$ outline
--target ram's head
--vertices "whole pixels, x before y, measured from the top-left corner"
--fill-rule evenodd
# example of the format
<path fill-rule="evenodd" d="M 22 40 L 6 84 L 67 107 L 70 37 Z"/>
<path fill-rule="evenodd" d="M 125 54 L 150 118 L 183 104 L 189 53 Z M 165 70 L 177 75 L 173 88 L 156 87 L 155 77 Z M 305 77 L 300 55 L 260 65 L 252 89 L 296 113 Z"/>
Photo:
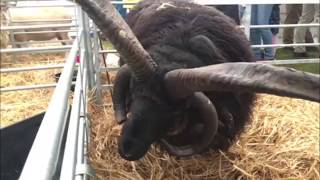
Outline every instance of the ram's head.
<path fill-rule="evenodd" d="M 114 93 L 113 100 L 116 120 L 120 123 L 124 123 L 119 140 L 119 152 L 122 157 L 128 160 L 137 160 L 145 155 L 152 143 L 161 140 L 164 146 L 171 153 L 178 156 L 188 156 L 205 150 L 212 142 L 216 135 L 218 128 L 221 124 L 215 105 L 203 92 L 234 92 L 239 94 L 244 93 L 266 93 L 320 102 L 320 78 L 316 75 L 290 69 L 255 63 L 244 62 L 232 63 L 225 63 L 189 69 L 176 69 L 163 73 L 160 67 L 148 52 L 142 46 L 129 27 L 108 1 L 102 0 L 76 0 L 101 30 L 109 39 L 125 61 L 126 65 L 122 66 L 117 75 L 114 85 Z M 188 133 L 194 134 L 193 138 L 197 138 L 196 143 L 185 144 L 174 143 L 166 138 L 180 133 L 190 125 Z M 199 123 L 194 123 L 194 117 Z M 134 94 L 128 99 L 130 93 Z M 200 36 L 197 38 L 206 38 Z"/>

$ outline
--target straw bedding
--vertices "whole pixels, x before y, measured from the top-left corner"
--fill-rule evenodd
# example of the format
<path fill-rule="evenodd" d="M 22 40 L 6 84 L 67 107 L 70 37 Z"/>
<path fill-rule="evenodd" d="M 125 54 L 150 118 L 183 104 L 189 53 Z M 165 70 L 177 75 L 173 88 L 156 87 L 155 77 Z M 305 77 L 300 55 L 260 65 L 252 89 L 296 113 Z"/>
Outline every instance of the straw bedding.
<path fill-rule="evenodd" d="M 260 94 L 256 100 L 251 122 L 239 139 L 227 152 L 216 152 L 212 151 L 199 155 L 183 159 L 170 156 L 159 147 L 159 145 L 154 145 L 143 159 L 135 162 L 129 162 L 121 159 L 117 152 L 117 138 L 121 129 L 115 122 L 113 115 L 113 111 L 111 106 L 98 106 L 90 103 L 92 134 L 91 132 L 90 158 L 99 179 L 130 179 L 134 180 L 145 179 L 260 179 L 320 179 L 319 168 L 320 168 L 319 145 L 319 111 L 320 105 L 316 103 L 300 100 Z M 110 103 L 111 99 L 107 92 L 104 96 L 104 103 Z"/>
<path fill-rule="evenodd" d="M 248 124 L 246 130 L 235 144 L 226 152 L 216 152 L 212 151 L 199 155 L 183 159 L 170 156 L 157 145 L 153 146 L 144 158 L 135 162 L 129 162 L 121 159 L 117 152 L 117 141 L 121 128 L 114 121 L 112 106 L 97 106 L 91 101 L 90 105 L 92 134 L 91 132 L 90 158 L 99 179 L 218 179 L 320 179 L 319 134 L 320 104 L 300 100 L 267 95 L 259 95 L 253 109 L 252 122 Z M 45 110 L 52 94 L 52 89 L 36 90 L 1 93 L 1 127 L 34 115 Z M 53 76 L 58 70 L 1 74 L 1 86 L 4 87 L 55 82 Z M 13 63 L 10 57 L 1 55 L 1 68 L 31 66 L 60 63 L 63 61 L 64 54 L 54 54 L 48 55 L 19 55 L 18 62 Z M 111 99 L 109 92 L 104 94 L 104 103 L 110 105 Z"/>
<path fill-rule="evenodd" d="M 46 110 L 48 104 L 50 100 L 52 93 L 52 89 L 42 89 L 38 90 L 31 90 L 21 91 L 5 92 L 0 94 L 1 102 L 0 114 L 1 122 L 1 127 L 6 126 L 37 114 Z M 1 73 L 0 87 L 9 87 L 30 85 L 51 83 L 55 83 L 54 74 L 62 70 L 42 70 L 40 71 L 30 71 L 15 73 Z M 16 62 L 13 62 L 11 56 L 7 55 L 1 54 L 1 68 L 26 67 L 63 63 L 64 59 L 64 53 L 57 53 L 55 54 L 26 54 L 16 55 Z"/>

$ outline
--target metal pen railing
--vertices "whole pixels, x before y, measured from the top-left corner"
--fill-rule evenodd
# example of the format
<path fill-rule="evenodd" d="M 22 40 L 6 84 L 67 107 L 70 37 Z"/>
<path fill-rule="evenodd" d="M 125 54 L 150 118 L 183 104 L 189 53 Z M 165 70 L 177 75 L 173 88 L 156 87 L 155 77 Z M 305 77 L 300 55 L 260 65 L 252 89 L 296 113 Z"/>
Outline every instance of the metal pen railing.
<path fill-rule="evenodd" d="M 41 29 L 56 28 L 54 29 L 63 28 L 67 28 L 76 27 L 76 25 L 72 24 L 68 23 L 70 24 L 56 24 L 40 25 L 28 25 L 12 26 L 4 26 L 0 27 L 0 31 L 19 30 L 34 30 Z"/>
<path fill-rule="evenodd" d="M 51 53 L 62 52 L 69 51 L 72 47 L 72 45 L 65 45 L 61 46 L 55 46 L 39 47 L 21 48 L 16 48 L 4 49 L 0 49 L 0 53 L 16 53 L 14 54 L 21 53 Z"/>
<path fill-rule="evenodd" d="M 112 84 L 99 84 L 100 73 L 104 71 L 117 71 L 118 68 L 107 67 L 103 68 L 100 67 L 99 54 L 106 53 L 118 53 L 114 50 L 101 50 L 97 49 L 97 31 L 93 28 L 94 38 L 90 39 L 90 30 L 88 20 L 86 16 L 81 15 L 81 10 L 77 6 L 79 24 L 76 24 L 78 29 L 78 35 L 72 46 L 35 48 L 18 48 L 21 50 L 12 50 L 1 49 L 0 53 L 44 52 L 66 51 L 71 49 L 65 65 L 53 65 L 34 67 L 1 69 L 0 73 L 5 73 L 27 71 L 51 69 L 64 67 L 62 74 L 57 84 L 39 85 L 29 86 L 30 89 L 49 87 L 56 87 L 44 118 L 22 172 L 20 179 L 59 179 L 63 180 L 72 179 L 88 179 L 89 176 L 94 176 L 94 172 L 91 168 L 87 156 L 87 152 L 89 141 L 89 121 L 87 105 L 88 105 L 88 95 L 91 90 L 95 88 L 98 94 L 103 90 L 109 90 L 113 88 Z M 70 118 L 67 118 L 68 110 L 71 81 L 75 67 L 79 68 L 72 102 L 72 108 L 70 114 Z M 303 63 L 320 63 L 319 59 L 315 58 L 311 59 L 287 60 L 281 60 L 282 63 L 288 64 Z M 302 25 L 271 25 L 262 26 L 246 25 L 245 31 L 251 28 L 282 27 L 296 27 Z M 75 57 L 80 53 L 80 65 L 77 67 L 75 63 Z M 265 63 L 278 64 L 280 61 L 262 61 L 258 63 Z M 313 46 L 318 46 L 319 43 L 308 44 L 306 43 L 297 45 Z M 1 88 L 1 93 L 14 90 L 13 88 L 5 89 Z M 296 45 L 284 44 L 287 46 L 278 45 L 274 47 L 296 46 Z M 307 24 L 308 27 L 319 26 L 318 24 Z M 16 90 L 27 90 L 27 87 L 15 89 Z M 289 0 L 285 2 L 291 3 L 296 1 Z M 253 47 L 265 47 L 260 45 L 252 46 Z M 306 3 L 315 1 L 312 0 L 307 0 Z M 116 5 L 122 2 L 116 1 Z M 102 97 L 97 95 L 98 100 Z M 208 3 L 207 0 L 203 3 Z M 261 3 L 260 0 L 257 4 Z"/>
<path fill-rule="evenodd" d="M 54 93 L 43 121 L 28 157 L 22 173 L 19 179 L 88 179 L 89 176 L 94 176 L 94 172 L 90 166 L 88 160 L 87 155 L 89 140 L 89 125 L 87 109 L 88 101 L 88 95 L 90 78 L 95 76 L 89 73 L 89 70 L 92 65 L 92 59 L 87 48 L 89 47 L 86 43 L 90 44 L 90 35 L 88 29 L 83 26 L 89 25 L 85 22 L 88 21 L 82 12 L 80 8 L 78 9 L 80 33 L 72 46 L 70 53 L 63 72 Z M 66 91 L 70 92 L 65 88 L 70 88 L 70 79 L 73 75 L 70 71 L 71 61 L 74 69 L 75 65 L 75 58 L 77 54 L 80 54 L 80 63 L 78 67 L 78 72 L 75 89 L 70 117 L 67 121 L 62 114 L 66 115 L 64 110 L 67 99 L 68 99 Z M 51 134 L 48 142 L 54 142 L 44 148 L 43 141 L 48 135 L 43 134 L 47 129 Z M 32 173 L 31 168 L 35 168 L 43 173 Z M 65 142 L 61 142 L 61 134 L 65 134 Z M 50 131 L 48 129 L 49 125 L 55 129 Z M 64 105 L 57 107 L 58 101 Z M 62 91 L 65 92 L 59 96 L 57 94 Z M 68 87 L 66 83 L 66 79 L 68 79 Z M 54 118 L 57 122 L 52 122 Z M 95 73 L 91 70 L 90 73 Z M 64 88 L 61 87 L 63 83 Z"/>
<path fill-rule="evenodd" d="M 54 65 L 46 65 L 30 67 L 24 67 L 12 68 L 0 69 L 0 73 L 4 73 L 21 72 L 28 71 L 43 70 L 56 69 L 65 67 L 64 66 L 64 64 L 56 64 Z"/>
<path fill-rule="evenodd" d="M 71 111 L 70 121 L 68 127 L 67 137 L 66 142 L 66 146 L 64 150 L 64 154 L 61 171 L 60 178 L 61 180 L 68 179 L 84 179 L 88 176 L 94 176 L 94 172 L 90 166 L 88 162 L 84 161 L 86 152 L 87 151 L 85 147 L 88 145 L 84 141 L 86 138 L 87 140 L 88 132 L 84 130 L 88 127 L 87 104 L 87 78 L 86 74 L 87 74 L 84 61 L 85 56 L 84 55 L 85 51 L 82 51 L 81 56 L 80 65 L 78 69 L 78 74 L 75 88 L 74 97 L 72 105 L 73 107 Z"/>
<path fill-rule="evenodd" d="M 92 70 L 88 72 L 89 66 L 93 66 L 91 62 L 90 46 L 87 46 L 86 43 L 90 44 L 90 33 L 87 28 L 82 28 L 89 25 L 83 21 L 88 21 L 86 15 L 83 14 L 80 8 L 78 8 L 78 13 L 83 15 L 78 17 L 80 28 L 78 28 L 78 35 L 72 46 L 58 47 L 54 47 L 32 48 L 30 52 L 35 52 L 53 49 L 56 50 L 64 50 L 71 49 L 64 65 L 52 65 L 33 67 L 13 68 L 1 69 L 1 73 L 7 73 L 27 71 L 51 69 L 65 67 L 57 84 L 38 85 L 30 86 L 7 88 L 1 89 L 1 92 L 6 92 L 10 90 L 18 90 L 51 87 L 56 87 L 46 113 L 33 144 L 19 179 L 65 179 L 66 176 L 69 179 L 87 179 L 89 175 L 94 177 L 94 173 L 90 166 L 86 156 L 88 150 L 87 146 L 89 142 L 88 131 L 88 120 L 87 111 L 89 84 L 89 78 L 94 76 L 88 73 L 94 73 Z M 78 68 L 78 72 L 70 118 L 68 116 L 70 88 L 75 66 Z M 31 48 L 20 48 L 19 50 L 9 50 L 14 53 L 25 52 Z M 75 61 L 80 51 L 80 65 L 76 66 Z M 1 53 L 8 52 L 5 48 Z M 73 160 L 70 165 L 69 160 Z"/>
<path fill-rule="evenodd" d="M 79 48 L 79 41 L 75 40 L 69 55 L 66 61 L 65 67 L 58 82 L 57 86 L 55 89 L 45 115 L 31 149 L 20 177 L 21 180 L 40 179 L 52 179 L 57 176 L 56 173 L 58 163 L 58 159 L 61 153 L 60 148 L 62 146 L 63 132 L 65 131 L 67 110 L 68 106 L 68 102 L 72 78 L 73 76 L 76 58 L 77 53 Z M 36 173 L 33 171 L 36 169 Z"/>
<path fill-rule="evenodd" d="M 52 83 L 50 84 L 45 84 L 33 85 L 21 86 L 9 87 L 1 88 L 0 91 L 2 93 L 14 91 L 30 90 L 40 89 L 49 88 L 53 88 L 57 86 L 57 83 Z"/>

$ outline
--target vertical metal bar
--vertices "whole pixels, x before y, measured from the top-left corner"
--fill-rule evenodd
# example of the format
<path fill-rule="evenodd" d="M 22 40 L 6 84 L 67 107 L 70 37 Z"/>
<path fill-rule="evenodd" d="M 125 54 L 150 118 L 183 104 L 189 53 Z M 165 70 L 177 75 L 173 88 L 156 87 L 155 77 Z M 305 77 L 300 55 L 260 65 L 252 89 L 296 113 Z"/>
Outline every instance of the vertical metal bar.
<path fill-rule="evenodd" d="M 80 117 L 79 128 L 78 146 L 77 149 L 78 149 L 77 156 L 77 163 L 76 168 L 81 166 L 83 163 L 83 153 L 84 155 L 83 147 L 84 131 L 84 117 Z M 83 174 L 80 174 L 76 173 L 75 175 L 75 179 L 78 180 L 82 180 L 83 178 Z M 81 104 L 81 108 L 80 109 L 84 108 L 83 107 L 82 102 Z"/>
<path fill-rule="evenodd" d="M 86 118 L 84 120 L 84 132 L 83 147 L 83 152 L 84 156 L 83 159 L 84 157 L 83 161 L 84 160 L 83 164 L 87 166 L 88 164 L 88 156 L 87 158 L 88 151 L 88 147 L 89 143 L 88 134 L 89 120 L 87 115 Z M 89 178 L 88 174 L 84 174 L 84 180 L 87 180 Z M 86 104 L 87 106 L 87 102 L 86 100 Z"/>
<path fill-rule="evenodd" d="M 66 122 L 64 119 L 66 113 L 68 100 L 75 62 L 75 58 L 78 50 L 78 41 L 74 40 L 73 46 L 67 59 L 65 67 L 62 73 L 52 97 L 46 113 L 43 120 L 28 156 L 20 177 L 21 180 L 40 179 L 53 179 L 54 175 L 55 175 L 58 161 L 62 138 Z"/>
<path fill-rule="evenodd" d="M 102 104 L 101 87 L 101 82 L 100 78 L 101 74 L 100 67 L 101 62 L 100 61 L 99 50 L 99 46 L 98 37 L 97 28 L 95 24 L 93 26 L 94 44 L 94 57 L 95 73 L 96 88 L 95 95 L 96 95 L 95 102 L 98 104 Z"/>
<path fill-rule="evenodd" d="M 77 150 L 76 155 L 75 153 L 76 159 L 74 179 L 79 180 L 81 180 L 83 176 L 82 175 L 77 173 L 77 170 L 82 163 L 83 151 L 83 120 L 83 110 L 83 99 L 84 95 L 86 92 L 86 82 L 85 84 L 87 72 L 86 71 L 86 54 L 86 36 L 85 30 L 84 32 L 82 38 L 81 44 L 80 61 L 79 69 L 80 79 L 80 84 L 82 92 L 80 95 L 79 104 L 80 107 L 79 112 L 79 120 L 78 131 L 77 146 Z M 85 29 L 85 27 L 83 19 L 83 13 L 81 7 L 78 6 L 77 11 L 78 9 L 79 23 L 79 28 L 80 26 L 84 31 Z"/>
<path fill-rule="evenodd" d="M 13 48 L 17 48 L 17 47 L 14 36 L 14 30 L 10 30 L 9 33 L 10 40 L 12 47 Z M 13 63 L 16 63 L 17 61 L 17 56 L 16 54 L 12 54 L 12 57 L 11 58 Z M 11 26 L 12 24 L 10 13 L 8 19 L 9 23 L 8 26 Z"/>
<path fill-rule="evenodd" d="M 93 71 L 92 55 L 90 35 L 89 21 L 88 21 L 89 19 L 85 13 L 81 10 L 80 9 L 81 20 L 81 22 L 80 20 L 83 30 L 83 38 L 82 47 L 86 50 L 85 57 L 85 66 L 87 67 L 88 85 L 88 86 L 90 90 L 92 89 L 94 84 L 94 80 L 92 75 L 94 70 Z"/>
<path fill-rule="evenodd" d="M 12 47 L 13 48 L 17 48 L 17 46 L 15 42 L 14 34 L 13 30 L 10 30 L 9 32 L 9 36 Z M 15 55 L 14 53 L 11 58 L 13 63 L 16 63 L 17 57 L 16 53 Z M 9 25 L 11 25 L 11 18 L 9 18 Z"/>
<path fill-rule="evenodd" d="M 107 68 L 107 64 L 106 60 L 107 62 L 106 57 L 106 53 L 101 53 L 100 52 L 103 51 L 104 47 L 103 49 L 103 44 L 101 38 L 99 38 L 99 46 L 101 50 L 101 51 L 99 50 L 99 55 L 101 54 L 102 56 L 103 63 L 106 69 Z M 106 74 L 108 84 L 111 84 L 111 80 L 110 75 L 108 71 L 105 72 Z M 113 93 L 111 89 L 110 92 L 110 93 L 112 97 L 112 93 Z M 101 72 L 101 67 L 100 70 Z"/>
<path fill-rule="evenodd" d="M 17 47 L 16 44 L 13 31 L 15 30 L 9 30 L 9 34 L 10 40 L 12 47 L 12 48 L 16 48 Z"/>
<path fill-rule="evenodd" d="M 84 169 L 90 167 L 87 163 L 86 156 L 86 151 L 87 149 L 85 148 L 86 144 L 86 134 L 85 130 L 87 122 L 87 103 L 88 105 L 87 99 L 88 93 L 87 95 L 88 89 L 88 74 L 87 70 L 88 67 L 86 63 L 86 58 L 85 54 L 86 50 L 82 49 L 81 48 L 80 64 L 79 69 L 81 84 L 82 91 L 80 101 L 80 114 L 78 139 L 77 152 L 77 161 L 75 171 L 76 171 L 75 178 L 75 179 L 80 180 L 89 178 L 88 177 L 87 173 Z"/>
<path fill-rule="evenodd" d="M 63 180 L 67 180 L 65 179 L 71 180 L 74 178 L 75 174 L 76 157 L 77 151 L 79 121 L 80 109 L 80 104 L 82 91 L 81 84 L 81 79 L 80 66 L 79 68 L 76 83 L 74 97 L 72 105 L 72 109 L 70 119 L 67 136 L 66 145 L 64 153 L 64 156 L 62 165 L 60 179 Z"/>
<path fill-rule="evenodd" d="M 83 75 L 82 88 L 83 92 L 80 101 L 80 118 L 79 127 L 78 142 L 78 146 L 77 159 L 76 170 L 78 166 L 79 167 L 83 167 L 82 166 L 84 163 L 84 139 L 85 137 L 84 132 L 85 128 L 86 110 L 86 102 L 87 86 L 87 82 L 88 82 L 87 78 L 87 74 L 86 69 L 83 69 Z M 75 179 L 78 180 L 83 179 L 85 175 L 76 173 Z M 83 67 L 85 68 L 84 65 Z"/>
<path fill-rule="evenodd" d="M 82 153 L 83 159 L 83 164 L 84 166 L 88 166 L 88 159 L 87 155 L 88 151 L 88 145 L 89 141 L 88 136 L 89 131 L 88 130 L 90 122 L 89 123 L 88 114 L 88 94 L 86 93 L 84 95 L 83 93 L 84 103 L 83 102 L 84 110 L 84 125 L 83 134 L 84 132 L 83 141 L 83 155 Z M 84 174 L 83 177 L 84 180 L 88 180 L 89 177 L 88 174 Z M 87 90 L 87 88 L 85 90 L 85 93 Z M 88 86 L 84 86 L 86 87 L 87 87 Z"/>
<path fill-rule="evenodd" d="M 83 108 L 83 113 L 82 111 L 83 119 L 83 127 L 81 127 L 83 131 L 82 140 L 82 149 L 81 153 L 82 157 L 82 165 L 86 165 L 87 163 L 86 150 L 86 142 L 87 144 L 86 137 L 86 127 L 88 119 L 88 110 L 87 112 L 88 106 L 88 96 L 89 80 L 88 76 L 85 75 L 89 74 L 85 72 L 83 87 L 83 104 L 82 102 Z M 87 174 L 83 174 L 82 179 L 86 180 L 88 179 L 88 175 Z M 87 69 L 83 70 L 86 71 Z"/>
<path fill-rule="evenodd" d="M 66 139 L 68 128 L 64 128 L 63 132 L 62 133 L 62 142 L 59 148 L 58 147 L 59 154 L 57 162 L 57 167 L 56 167 L 54 175 L 52 179 L 54 180 L 59 178 L 60 176 L 61 169 L 62 165 L 63 156 L 63 152 L 65 148 L 66 144 Z M 64 119 L 63 121 L 67 122 L 64 124 L 69 124 L 69 115 L 71 106 L 67 105 L 67 107 Z"/>
<path fill-rule="evenodd" d="M 252 5 L 251 4 L 247 4 L 246 3 L 245 8 L 246 6 L 244 14 L 245 22 L 245 35 L 246 35 L 249 40 L 250 38 L 250 33 L 251 17 L 251 11 L 252 7 L 251 9 Z"/>

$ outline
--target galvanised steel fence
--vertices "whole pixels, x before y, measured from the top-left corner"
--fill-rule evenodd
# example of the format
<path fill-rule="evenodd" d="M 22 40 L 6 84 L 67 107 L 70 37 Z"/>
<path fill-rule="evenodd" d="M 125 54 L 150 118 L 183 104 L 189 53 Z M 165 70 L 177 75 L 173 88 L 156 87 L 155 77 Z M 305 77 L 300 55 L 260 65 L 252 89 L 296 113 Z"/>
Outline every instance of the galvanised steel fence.
<path fill-rule="evenodd" d="M 88 97 L 91 91 L 95 92 L 97 103 L 102 103 L 101 94 L 104 90 L 108 90 L 112 89 L 112 84 L 101 84 L 100 75 L 103 72 L 117 71 L 118 67 L 101 67 L 101 55 L 111 53 L 117 53 L 116 50 L 104 50 L 100 48 L 98 30 L 94 24 L 90 26 L 90 21 L 86 14 L 75 4 L 69 5 L 48 5 L 45 7 L 74 7 L 76 14 L 73 20 L 75 24 L 60 24 L 1 27 L 0 31 L 9 31 L 30 29 L 35 30 L 43 28 L 56 28 L 60 27 L 76 28 L 73 30 L 61 30 L 64 31 L 76 31 L 76 36 L 72 45 L 46 47 L 26 48 L 0 49 L 0 53 L 14 54 L 19 53 L 44 53 L 70 51 L 66 59 L 65 64 L 47 65 L 32 67 L 10 68 L 0 69 L 0 73 L 8 73 L 63 68 L 63 71 L 57 84 L 49 84 L 1 88 L 0 92 L 4 93 L 9 91 L 26 90 L 42 88 L 50 88 L 55 87 L 54 93 L 52 97 L 46 113 L 22 172 L 20 178 L 28 180 L 33 179 L 87 179 L 95 176 L 88 159 L 87 154 L 89 140 L 89 130 L 90 126 L 88 112 Z M 226 0 L 222 1 L 214 0 L 196 0 L 196 2 L 205 5 L 217 5 L 240 4 L 246 7 L 246 18 L 245 22 L 250 22 L 251 4 L 299 4 L 303 3 L 308 4 L 315 4 L 320 3 L 316 0 L 306 0 L 302 2 L 298 0 L 242 0 L 238 1 L 232 0 Z M 291 24 L 269 25 L 251 25 L 247 23 L 240 26 L 249 38 L 250 29 L 259 28 L 275 28 L 298 27 L 303 26 L 308 27 L 319 28 L 320 24 Z M 296 59 L 265 61 L 260 63 L 283 64 L 295 64 L 320 63 L 320 58 L 312 58 L 308 59 Z M 309 46 L 320 47 L 319 41 L 314 43 L 258 45 L 253 45 L 252 48 L 271 47 L 277 48 L 282 47 Z M 78 70 L 72 102 L 69 97 L 73 74 L 76 69 Z M 80 63 L 76 63 L 76 56 L 80 54 Z M 125 4 L 120 1 L 111 1 L 115 4 Z M 69 104 L 72 104 L 70 116 L 69 115 Z M 43 33 L 43 31 L 34 31 L 29 33 Z M 35 5 L 31 7 L 44 7 Z M 60 30 L 58 30 L 45 32 L 55 32 Z M 25 6 L 19 6 L 18 8 L 22 8 Z"/>

